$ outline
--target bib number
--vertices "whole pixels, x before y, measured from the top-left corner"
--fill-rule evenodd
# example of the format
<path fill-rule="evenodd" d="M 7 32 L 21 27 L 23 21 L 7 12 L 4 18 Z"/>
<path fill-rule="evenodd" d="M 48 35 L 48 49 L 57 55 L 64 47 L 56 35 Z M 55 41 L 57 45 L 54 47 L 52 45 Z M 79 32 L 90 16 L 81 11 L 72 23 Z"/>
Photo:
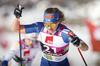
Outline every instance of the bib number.
<path fill-rule="evenodd" d="M 44 45 L 42 46 L 46 47 L 45 51 L 49 51 L 50 49 L 50 47 L 46 46 L 48 45 Z M 51 48 L 54 52 L 54 53 L 58 53 L 56 51 L 56 48 Z"/>

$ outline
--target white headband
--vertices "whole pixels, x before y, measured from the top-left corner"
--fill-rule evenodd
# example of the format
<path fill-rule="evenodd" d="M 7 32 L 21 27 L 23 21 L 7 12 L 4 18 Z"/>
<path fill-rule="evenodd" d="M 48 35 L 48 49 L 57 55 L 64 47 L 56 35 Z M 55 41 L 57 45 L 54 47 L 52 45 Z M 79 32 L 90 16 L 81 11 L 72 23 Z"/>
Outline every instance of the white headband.
<path fill-rule="evenodd" d="M 34 37 L 38 37 L 38 34 L 36 33 L 28 33 L 30 34 L 26 34 L 26 37 L 30 36 Z"/>

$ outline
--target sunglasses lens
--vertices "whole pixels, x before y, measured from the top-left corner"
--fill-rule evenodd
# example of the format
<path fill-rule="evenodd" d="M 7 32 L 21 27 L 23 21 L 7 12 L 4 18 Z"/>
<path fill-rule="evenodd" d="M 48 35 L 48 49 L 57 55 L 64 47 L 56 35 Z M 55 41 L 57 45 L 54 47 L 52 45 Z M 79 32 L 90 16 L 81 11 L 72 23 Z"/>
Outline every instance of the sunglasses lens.
<path fill-rule="evenodd" d="M 51 28 L 55 27 L 56 25 L 54 22 L 52 25 L 51 23 Z"/>
<path fill-rule="evenodd" d="M 48 27 L 48 24 L 44 23 L 44 26 L 47 27 Z"/>
<path fill-rule="evenodd" d="M 32 39 L 26 38 L 30 41 L 36 41 L 36 39 Z"/>
<path fill-rule="evenodd" d="M 51 24 L 44 23 L 44 26 L 48 28 L 49 27 L 53 28 L 57 25 L 55 23 L 51 23 Z"/>

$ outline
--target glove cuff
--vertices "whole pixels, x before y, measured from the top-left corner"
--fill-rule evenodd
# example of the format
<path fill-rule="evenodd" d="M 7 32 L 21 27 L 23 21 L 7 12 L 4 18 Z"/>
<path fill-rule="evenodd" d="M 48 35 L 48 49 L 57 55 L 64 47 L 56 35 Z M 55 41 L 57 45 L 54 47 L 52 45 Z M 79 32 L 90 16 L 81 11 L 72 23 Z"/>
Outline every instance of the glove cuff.
<path fill-rule="evenodd" d="M 77 48 L 80 48 L 82 46 L 81 42 Z"/>

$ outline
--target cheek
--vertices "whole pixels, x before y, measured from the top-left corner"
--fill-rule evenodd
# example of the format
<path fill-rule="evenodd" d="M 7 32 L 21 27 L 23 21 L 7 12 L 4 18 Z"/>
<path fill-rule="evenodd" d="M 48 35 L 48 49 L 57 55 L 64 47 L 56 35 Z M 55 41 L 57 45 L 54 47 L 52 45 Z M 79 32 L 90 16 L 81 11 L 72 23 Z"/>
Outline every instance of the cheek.
<path fill-rule="evenodd" d="M 29 41 L 29 43 L 33 43 L 33 41 Z"/>
<path fill-rule="evenodd" d="M 34 44 L 36 42 L 30 41 L 30 44 Z"/>
<path fill-rule="evenodd" d="M 56 30 L 58 26 L 58 24 L 52 29 Z"/>
<path fill-rule="evenodd" d="M 27 39 L 25 43 L 29 44 L 29 41 Z"/>

